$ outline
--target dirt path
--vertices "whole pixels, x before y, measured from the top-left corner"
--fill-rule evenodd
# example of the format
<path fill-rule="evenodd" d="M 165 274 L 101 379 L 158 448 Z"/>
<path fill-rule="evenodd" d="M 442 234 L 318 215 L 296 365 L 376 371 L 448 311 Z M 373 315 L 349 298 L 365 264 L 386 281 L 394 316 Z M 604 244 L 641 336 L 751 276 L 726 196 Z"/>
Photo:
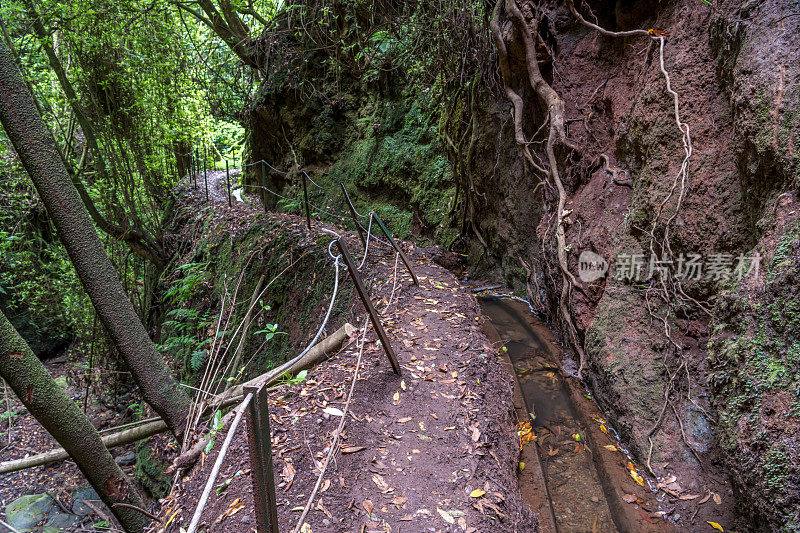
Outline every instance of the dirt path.
<path fill-rule="evenodd" d="M 416 287 L 400 262 L 395 272 L 395 253 L 384 246 L 372 246 L 363 272 L 403 371 L 402 377 L 396 376 L 370 327 L 340 449 L 325 474 L 322 488 L 306 521 L 315 531 L 537 531 L 537 519 L 521 500 L 516 475 L 519 448 L 512 417 L 512 379 L 502 367 L 497 353 L 481 332 L 479 307 L 473 295 L 446 270 L 433 263 L 425 253 L 406 247 L 415 264 L 421 285 Z M 325 407 L 343 408 L 358 356 L 355 342 L 333 359 L 311 370 L 305 382 L 272 388 L 269 395 L 280 531 L 291 531 L 319 475 L 319 468 L 340 418 L 324 412 Z M 242 424 L 234 439 L 217 483 L 228 488 L 212 495 L 202 518 L 208 531 L 250 531 L 255 525 L 245 428 Z M 165 504 L 161 515 L 168 517 L 179 511 L 171 524 L 187 526 L 217 454 L 217 448 L 184 479 Z M 359 241 L 339 227 L 323 226 L 342 234 L 356 256 L 362 253 Z M 227 200 L 214 195 L 214 211 L 227 211 Z M 257 209 L 240 203 L 233 208 L 242 214 Z M 356 310 L 361 326 L 365 313 L 359 303 Z M 389 306 L 396 271 L 398 277 L 394 298 Z M 305 223 L 300 217 L 290 217 L 300 227 Z M 226 518 L 226 511 L 242 507 Z"/>

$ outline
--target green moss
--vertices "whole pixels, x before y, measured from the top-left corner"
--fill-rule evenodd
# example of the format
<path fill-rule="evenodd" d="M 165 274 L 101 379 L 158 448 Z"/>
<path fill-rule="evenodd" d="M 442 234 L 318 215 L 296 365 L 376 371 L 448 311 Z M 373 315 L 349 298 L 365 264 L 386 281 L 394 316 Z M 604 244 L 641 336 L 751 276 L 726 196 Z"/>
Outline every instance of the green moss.
<path fill-rule="evenodd" d="M 171 486 L 171 477 L 165 473 L 167 464 L 158 454 L 153 452 L 148 444 L 141 444 L 138 448 L 136 454 L 137 459 L 134 471 L 134 477 L 152 498 L 163 498 L 168 494 Z"/>
<path fill-rule="evenodd" d="M 789 260 L 799 227 L 795 224 L 776 242 L 774 258 L 767 266 L 765 291 L 741 294 L 738 284 L 730 284 L 723 292 L 715 309 L 716 322 L 712 324 L 712 335 L 708 345 L 709 353 L 707 379 L 712 389 L 718 413 L 718 433 L 720 445 L 750 493 L 755 496 L 754 507 L 781 531 L 800 531 L 800 522 L 789 488 L 800 473 L 800 459 L 793 444 L 796 437 L 793 430 L 800 421 L 800 292 L 792 280 L 798 275 L 798 265 Z M 785 408 L 788 399 L 790 406 Z"/>
<path fill-rule="evenodd" d="M 445 220 L 449 203 L 455 191 L 451 167 L 445 156 L 435 128 L 432 124 L 435 114 L 424 97 L 412 94 L 396 100 L 372 102 L 373 113 L 360 119 L 354 126 L 361 134 L 338 158 L 321 180 L 329 189 L 335 189 L 340 182 L 346 185 L 358 210 L 364 214 L 373 208 L 387 224 L 392 232 L 401 238 L 410 236 L 416 222 L 424 233 L 428 231 L 435 233 Z M 325 199 L 317 191 L 312 203 Z M 339 202 L 339 213 L 344 212 L 344 204 Z"/>

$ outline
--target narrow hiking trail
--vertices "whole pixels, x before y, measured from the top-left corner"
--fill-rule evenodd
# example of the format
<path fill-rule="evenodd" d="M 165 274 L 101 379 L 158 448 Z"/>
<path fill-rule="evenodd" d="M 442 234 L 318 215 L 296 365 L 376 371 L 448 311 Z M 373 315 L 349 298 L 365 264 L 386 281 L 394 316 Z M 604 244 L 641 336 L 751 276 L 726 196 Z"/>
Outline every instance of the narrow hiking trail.
<path fill-rule="evenodd" d="M 390 248 L 372 243 L 362 274 L 402 367 L 402 376 L 395 375 L 372 327 L 368 327 L 360 368 L 338 450 L 325 473 L 321 488 L 305 521 L 315 531 L 537 531 L 537 519 L 522 501 L 516 477 L 519 449 L 512 403 L 513 380 L 481 330 L 480 309 L 475 297 L 450 272 L 435 264 L 424 250 L 405 244 L 421 282 L 417 287 Z M 342 419 L 330 407 L 343 411 L 358 358 L 360 341 L 351 340 L 336 356 L 309 371 L 305 382 L 280 384 L 268 392 L 280 531 L 292 531 L 318 478 L 334 432 Z M 201 529 L 208 531 L 252 531 L 255 525 L 245 425 L 239 425 L 202 518 Z M 237 202 L 229 209 L 224 172 L 209 175 L 210 204 L 206 215 L 225 219 L 229 232 L 246 225 L 252 216 L 280 219 L 298 239 L 308 238 L 304 217 L 261 213 L 260 205 Z M 170 521 L 169 531 L 188 525 L 221 443 L 221 437 L 212 452 L 186 474 L 163 504 L 160 516 Z M 358 263 L 364 251 L 355 235 L 333 225 L 314 221 L 314 233 L 323 228 L 341 234 Z M 203 184 L 189 191 L 186 201 L 205 205 Z M 366 313 L 358 302 L 351 322 L 361 329 Z M 343 273 L 341 283 L 352 283 Z"/>

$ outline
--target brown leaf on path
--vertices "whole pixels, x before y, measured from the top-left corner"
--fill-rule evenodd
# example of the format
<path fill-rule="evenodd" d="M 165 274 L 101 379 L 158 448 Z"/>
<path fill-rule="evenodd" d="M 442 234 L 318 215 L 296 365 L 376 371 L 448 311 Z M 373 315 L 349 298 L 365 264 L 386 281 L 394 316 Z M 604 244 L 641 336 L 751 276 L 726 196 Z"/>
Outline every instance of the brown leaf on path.
<path fill-rule="evenodd" d="M 708 501 L 711 497 L 712 493 L 710 492 L 708 492 L 698 503 L 698 504 L 702 504 Z"/>
<path fill-rule="evenodd" d="M 623 492 L 623 494 L 622 498 L 625 502 L 629 503 L 633 503 L 637 500 L 636 496 L 632 494 L 628 494 Z"/>
<path fill-rule="evenodd" d="M 639 509 L 639 513 L 642 518 L 649 523 L 653 524 L 655 523 L 646 512 L 641 509 Z"/>
<path fill-rule="evenodd" d="M 547 453 L 548 453 L 548 456 L 554 456 L 559 453 L 560 449 L 558 448 L 553 449 L 555 448 L 550 447 Z"/>
<path fill-rule="evenodd" d="M 680 501 L 681 500 L 692 500 L 697 498 L 700 496 L 697 494 L 683 494 L 679 496 Z"/>
<path fill-rule="evenodd" d="M 320 489 L 320 492 L 324 493 L 325 492 L 330 488 L 331 484 L 331 483 L 330 479 L 325 479 L 327 480 L 324 480 L 322 485 Z"/>
<path fill-rule="evenodd" d="M 385 480 L 381 475 L 377 474 L 372 474 L 372 480 L 381 492 L 385 494 L 394 491 L 394 488 L 389 487 Z"/>
<path fill-rule="evenodd" d="M 328 518 L 332 518 L 332 514 L 327 510 L 323 504 L 322 499 L 320 499 L 317 504 L 315 508 L 318 510 L 322 511 Z"/>
<path fill-rule="evenodd" d="M 366 510 L 368 514 L 372 514 L 373 509 L 374 511 L 374 506 L 371 500 L 367 499 L 368 500 L 364 500 L 362 504 L 365 510 Z"/>
<path fill-rule="evenodd" d="M 472 430 L 471 438 L 473 442 L 478 442 L 480 438 L 481 433 L 476 425 Z"/>
<path fill-rule="evenodd" d="M 716 505 L 721 505 L 722 501 L 721 500 L 721 496 L 717 493 L 713 493 L 713 495 L 712 497 Z"/>
<path fill-rule="evenodd" d="M 216 520 L 215 523 L 221 522 L 224 518 L 229 517 L 235 514 L 242 509 L 245 505 L 242 501 L 241 497 L 234 500 L 229 506 L 227 510 L 220 515 Z"/>
<path fill-rule="evenodd" d="M 455 523 L 455 519 L 447 512 L 437 507 L 437 511 L 444 521 L 448 523 L 449 524 L 453 524 Z"/>
<path fill-rule="evenodd" d="M 341 450 L 343 454 L 347 454 L 354 453 L 367 449 L 363 446 L 343 446 Z"/>

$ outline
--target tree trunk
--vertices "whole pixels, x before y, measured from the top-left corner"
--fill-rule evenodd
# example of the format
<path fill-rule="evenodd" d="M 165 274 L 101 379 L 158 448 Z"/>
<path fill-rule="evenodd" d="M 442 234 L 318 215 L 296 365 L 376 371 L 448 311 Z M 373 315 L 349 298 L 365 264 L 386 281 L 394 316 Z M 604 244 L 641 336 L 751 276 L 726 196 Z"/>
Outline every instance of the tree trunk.
<path fill-rule="evenodd" d="M 149 521 L 138 512 L 127 508 L 114 508 L 113 503 L 126 503 L 139 507 L 143 506 L 140 495 L 121 470 L 103 443 L 98 432 L 81 410 L 55 381 L 7 319 L 0 311 L 0 375 L 10 386 L 28 410 L 63 447 L 76 462 L 80 470 L 127 531 L 132 532 L 142 531 Z"/>
<path fill-rule="evenodd" d="M 182 435 L 190 401 L 188 396 L 176 383 L 136 314 L 101 243 L 94 225 L 69 176 L 60 157 L 56 143 L 39 114 L 7 47 L 0 42 L 0 119 L 52 220 L 82 283 L 108 333 L 142 391 L 144 398 L 165 421 L 176 436 Z"/>

